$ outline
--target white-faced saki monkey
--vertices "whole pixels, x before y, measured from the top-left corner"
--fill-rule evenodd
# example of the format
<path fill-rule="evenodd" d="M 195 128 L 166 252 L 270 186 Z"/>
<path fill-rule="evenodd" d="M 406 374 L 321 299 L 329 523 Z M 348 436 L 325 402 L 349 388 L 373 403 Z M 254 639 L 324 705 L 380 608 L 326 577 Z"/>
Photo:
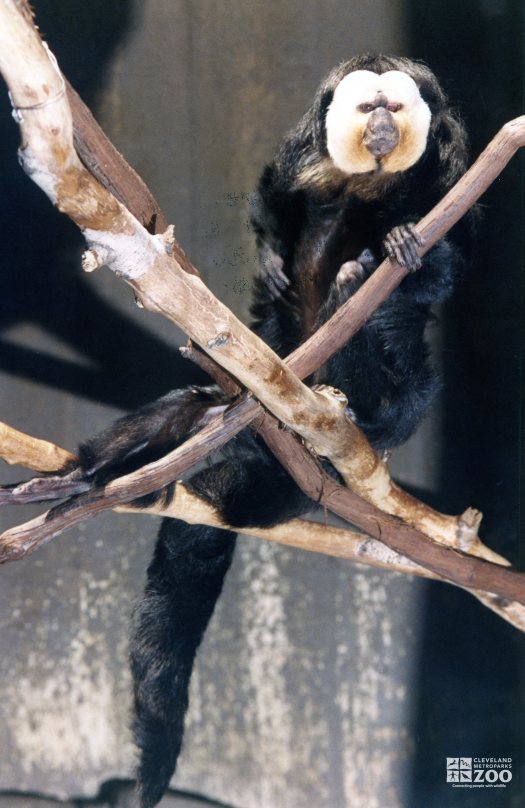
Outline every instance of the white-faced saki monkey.
<path fill-rule="evenodd" d="M 432 72 L 422 64 L 401 57 L 363 55 L 337 66 L 321 85 L 305 115 L 282 142 L 273 161 L 264 169 L 252 205 L 252 219 L 260 255 L 260 273 L 256 280 L 251 311 L 253 330 L 282 357 L 290 353 L 354 293 L 386 256 L 392 256 L 411 272 L 344 348 L 315 373 L 315 382 L 329 384 L 345 392 L 353 418 L 378 451 L 406 442 L 428 410 L 437 386 L 423 335 L 431 304 L 447 299 L 461 274 L 469 250 L 471 217 L 467 217 L 420 260 L 414 224 L 435 205 L 466 169 L 466 135 Z M 130 654 L 134 686 L 134 735 L 141 754 L 137 777 L 141 808 L 151 808 L 159 802 L 172 777 L 181 747 L 190 676 L 198 646 L 212 614 L 233 556 L 235 535 L 228 531 L 164 518 L 148 574 L 144 597 L 133 617 Z M 217 387 L 178 389 L 122 419 L 80 448 L 80 465 L 72 472 L 80 490 L 97 486 L 168 453 L 191 435 L 229 400 Z M 275 525 L 305 513 L 313 506 L 253 432 L 247 429 L 225 447 L 220 460 L 193 475 L 187 486 L 214 506 L 226 524 L 242 527 Z M 139 501 L 143 506 L 173 494 L 174 484 Z"/>

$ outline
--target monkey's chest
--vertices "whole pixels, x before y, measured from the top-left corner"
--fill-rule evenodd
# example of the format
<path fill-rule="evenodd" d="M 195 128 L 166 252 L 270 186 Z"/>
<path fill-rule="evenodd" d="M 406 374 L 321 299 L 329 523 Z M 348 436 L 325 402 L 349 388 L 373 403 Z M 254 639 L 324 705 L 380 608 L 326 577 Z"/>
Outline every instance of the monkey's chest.
<path fill-rule="evenodd" d="M 319 319 L 319 313 L 331 293 L 333 285 L 342 266 L 348 262 L 357 261 L 365 250 L 370 251 L 377 259 L 381 255 L 381 240 L 370 226 L 370 217 L 351 215 L 344 211 L 330 222 L 320 222 L 316 228 L 310 227 L 305 235 L 300 240 L 296 252 L 294 266 L 294 286 L 301 312 L 304 339 L 312 334 Z"/>

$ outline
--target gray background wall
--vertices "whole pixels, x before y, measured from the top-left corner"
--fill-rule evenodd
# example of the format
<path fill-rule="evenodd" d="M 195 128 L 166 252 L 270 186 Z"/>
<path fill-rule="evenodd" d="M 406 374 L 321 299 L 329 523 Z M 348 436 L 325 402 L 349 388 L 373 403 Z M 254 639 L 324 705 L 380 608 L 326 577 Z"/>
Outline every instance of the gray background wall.
<path fill-rule="evenodd" d="M 241 808 L 415 808 L 421 806 L 519 806 L 523 801 L 522 639 L 462 592 L 355 567 L 335 560 L 243 539 L 218 609 L 199 656 L 184 751 L 173 787 Z M 323 75 L 337 62 L 365 49 L 401 52 L 428 60 L 467 119 L 476 154 L 504 121 L 520 113 L 522 11 L 513 0 L 469 0 L 464 3 L 221 0 L 67 1 L 36 0 L 37 20 L 68 77 L 94 109 L 108 134 L 150 186 L 177 229 L 177 236 L 215 294 L 245 318 L 256 258 L 247 219 L 247 196 L 282 135 L 298 118 Z M 113 781 L 132 776 L 133 754 L 128 733 L 127 623 L 131 606 L 141 589 L 156 530 L 154 519 L 107 515 L 58 538 L 27 561 L 1 569 L 0 596 L 0 805 L 34 808 L 33 794 L 127 806 L 131 797 Z M 14 158 L 18 137 L 4 93 L 0 100 L 0 228 L 0 417 L 17 427 L 71 448 L 122 412 L 199 376 L 179 358 L 175 347 L 180 338 L 170 324 L 136 308 L 127 288 L 104 271 L 84 278 L 79 265 L 82 239 L 23 175 Z M 485 510 L 484 534 L 492 545 L 518 561 L 521 220 L 519 160 L 515 160 L 487 197 L 475 272 L 430 333 L 446 382 L 443 397 L 418 434 L 392 460 L 398 477 L 438 506 L 455 513 L 471 503 Z M 506 791 L 452 791 L 443 781 L 446 755 L 514 756 L 514 781 Z M 20 469 L 2 469 L 2 480 L 19 479 Z M 18 510 L 1 516 L 3 525 L 20 518 Z"/>

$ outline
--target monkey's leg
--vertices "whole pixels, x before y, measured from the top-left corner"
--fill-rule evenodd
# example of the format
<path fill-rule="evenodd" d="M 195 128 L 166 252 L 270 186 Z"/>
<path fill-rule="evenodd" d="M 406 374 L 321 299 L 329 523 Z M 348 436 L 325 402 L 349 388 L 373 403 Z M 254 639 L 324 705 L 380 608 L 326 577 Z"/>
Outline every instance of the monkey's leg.
<path fill-rule="evenodd" d="M 217 387 L 202 388 L 194 386 L 173 391 L 134 412 L 119 419 L 106 430 L 82 444 L 79 449 L 80 464 L 87 479 L 91 479 L 99 486 L 116 477 L 131 471 L 168 453 L 207 422 L 208 412 L 218 407 L 225 407 L 230 401 Z"/>
<path fill-rule="evenodd" d="M 79 494 L 88 490 L 92 487 L 92 483 L 86 480 L 83 471 L 78 465 L 69 464 L 62 474 L 33 478 L 25 482 L 5 486 L 0 489 L 0 504 L 22 504 L 46 501 L 65 498 Z M 67 470 L 73 465 L 73 471 Z"/>
<path fill-rule="evenodd" d="M 79 449 L 79 462 L 69 464 L 60 474 L 34 478 L 26 482 L 5 487 L 0 492 L 0 502 L 26 503 L 66 498 L 86 491 L 132 471 L 165 455 L 207 423 L 209 419 L 227 406 L 229 399 L 217 388 L 204 388 L 192 387 L 174 391 L 132 413 L 120 418 L 105 430 L 81 445 Z"/>

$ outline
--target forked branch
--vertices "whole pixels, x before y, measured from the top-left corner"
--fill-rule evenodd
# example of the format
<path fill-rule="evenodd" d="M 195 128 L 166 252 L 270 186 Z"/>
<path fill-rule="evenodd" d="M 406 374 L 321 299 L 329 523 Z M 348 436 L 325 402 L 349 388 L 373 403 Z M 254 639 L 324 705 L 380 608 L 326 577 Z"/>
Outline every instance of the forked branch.
<path fill-rule="evenodd" d="M 145 509 L 138 510 L 132 506 L 120 506 L 115 509 L 119 512 L 165 516 L 181 519 L 192 524 L 206 524 L 255 536 L 262 539 L 312 552 L 320 553 L 374 567 L 449 583 L 453 582 L 417 564 L 393 550 L 381 541 L 365 534 L 299 519 L 294 520 L 272 528 L 252 528 L 240 530 L 235 526 L 225 524 L 210 503 L 190 492 L 180 480 L 176 486 L 174 498 L 167 506 L 162 502 Z M 486 606 L 521 631 L 525 632 L 525 606 L 491 593 L 463 587 Z M 290 462 L 288 441 L 295 441 L 289 433 L 278 432 L 278 440 L 273 441 L 274 426 L 271 416 L 266 415 L 267 425 L 259 423 L 260 434 L 268 437 L 268 441 L 285 467 L 293 474 L 293 460 Z M 328 508 L 329 503 L 325 502 L 324 492 L 329 490 L 329 478 L 317 467 L 319 495 L 319 501 Z M 33 443 L 34 439 L 16 432 L 20 437 L 21 454 L 17 455 L 13 442 L 14 462 L 20 462 L 25 451 L 24 447 L 27 442 Z M 298 449 L 309 463 L 308 452 L 299 444 Z M 66 519 L 75 517 L 70 509 L 62 514 Z M 54 446 L 58 458 L 66 451 Z M 62 465 L 57 464 L 56 469 L 48 469 L 59 471 Z M 309 486 L 313 482 L 307 474 Z M 310 490 L 311 495 L 316 495 L 316 491 Z M 28 544 L 26 552 L 32 551 Z"/>
<path fill-rule="evenodd" d="M 413 526 L 429 535 L 456 545 L 460 521 L 441 515 L 409 497 L 392 483 L 387 470 L 355 425 L 347 417 L 339 400 L 308 389 L 297 378 L 308 375 L 345 342 L 401 281 L 405 273 L 402 267 L 387 260 L 321 331 L 283 362 L 207 291 L 168 230 L 164 237 L 153 236 L 80 164 L 73 145 L 73 126 L 63 78 L 14 0 L 5 0 L 0 6 L 0 68 L 9 86 L 22 134 L 21 160 L 25 168 L 58 207 L 80 226 L 90 246 L 84 264 L 91 269 L 104 263 L 127 280 L 144 306 L 175 321 L 210 355 L 246 387 L 281 421 L 300 434 L 319 454 L 329 457 L 352 490 L 369 502 L 365 503 L 345 488 L 330 491 L 329 508 L 367 523 L 364 529 L 376 535 L 381 514 L 381 537 L 398 550 L 461 585 L 476 586 L 525 603 L 523 576 L 436 545 Z M 65 512 L 79 520 L 85 504 L 91 513 L 131 499 L 176 478 L 187 459 L 189 443 L 164 460 L 110 484 L 105 492 L 88 493 L 71 505 L 53 509 L 48 516 L 7 532 L 2 538 L 7 558 L 13 549 L 32 546 L 39 535 L 49 537 L 61 531 Z M 456 222 L 490 184 L 525 138 L 525 118 L 507 124 L 464 178 L 419 225 L 427 250 Z M 199 450 L 199 443 L 211 436 L 217 446 L 261 413 L 257 403 L 246 401 L 206 429 L 191 447 L 192 458 L 211 449 Z"/>

